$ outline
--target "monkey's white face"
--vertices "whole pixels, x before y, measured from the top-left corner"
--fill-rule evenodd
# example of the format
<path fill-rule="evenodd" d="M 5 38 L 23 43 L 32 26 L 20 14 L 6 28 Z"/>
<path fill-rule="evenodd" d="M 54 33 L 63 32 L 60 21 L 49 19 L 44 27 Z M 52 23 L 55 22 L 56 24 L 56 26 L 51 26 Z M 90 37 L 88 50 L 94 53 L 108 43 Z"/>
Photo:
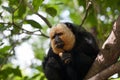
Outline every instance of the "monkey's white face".
<path fill-rule="evenodd" d="M 63 50 L 68 51 L 69 51 L 74 47 L 75 41 L 75 36 L 72 32 L 65 24 L 61 23 L 59 24 L 57 24 L 54 28 L 53 26 L 50 32 L 51 46 L 54 52 L 54 53 L 58 54 L 65 51 Z M 56 42 L 58 41 L 58 43 Z M 57 38 L 57 41 L 56 40 Z"/>

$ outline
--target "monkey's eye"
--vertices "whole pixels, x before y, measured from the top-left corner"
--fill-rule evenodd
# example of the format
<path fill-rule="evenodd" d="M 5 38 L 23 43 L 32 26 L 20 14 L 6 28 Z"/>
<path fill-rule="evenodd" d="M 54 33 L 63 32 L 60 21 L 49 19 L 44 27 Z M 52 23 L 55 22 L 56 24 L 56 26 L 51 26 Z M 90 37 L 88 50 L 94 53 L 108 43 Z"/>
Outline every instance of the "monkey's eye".
<path fill-rule="evenodd" d="M 63 35 L 63 33 L 57 33 L 58 37 L 59 36 Z"/>
<path fill-rule="evenodd" d="M 50 39 L 54 39 L 55 38 L 55 34 L 54 36 Z"/>
<path fill-rule="evenodd" d="M 55 37 L 56 36 L 60 36 L 64 34 L 62 33 L 57 33 L 51 38 L 54 39 Z"/>

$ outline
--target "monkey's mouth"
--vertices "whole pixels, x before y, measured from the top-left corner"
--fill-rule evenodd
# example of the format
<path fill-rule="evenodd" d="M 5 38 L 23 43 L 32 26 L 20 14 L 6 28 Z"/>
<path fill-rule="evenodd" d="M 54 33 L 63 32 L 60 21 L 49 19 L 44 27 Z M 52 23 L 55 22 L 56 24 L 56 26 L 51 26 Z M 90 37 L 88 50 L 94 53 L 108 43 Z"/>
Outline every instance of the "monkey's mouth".
<path fill-rule="evenodd" d="M 57 48 L 61 48 L 61 50 L 64 46 L 64 43 L 62 42 L 58 42 L 60 43 L 56 43 L 55 47 Z"/>

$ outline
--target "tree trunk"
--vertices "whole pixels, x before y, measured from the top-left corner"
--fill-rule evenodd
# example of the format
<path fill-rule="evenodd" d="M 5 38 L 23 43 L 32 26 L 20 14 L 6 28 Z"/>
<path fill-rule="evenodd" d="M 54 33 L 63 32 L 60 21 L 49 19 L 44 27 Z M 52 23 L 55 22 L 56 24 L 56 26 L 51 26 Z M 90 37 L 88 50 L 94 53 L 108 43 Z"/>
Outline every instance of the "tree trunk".
<path fill-rule="evenodd" d="M 120 63 L 116 63 L 120 55 L 120 15 L 115 22 L 113 26 L 113 28 L 111 32 L 111 33 L 108 38 L 103 45 L 101 50 L 98 55 L 91 68 L 85 78 L 85 80 L 105 80 L 109 78 L 109 77 L 115 73 L 120 72 Z M 109 70 L 110 68 L 111 70 L 114 66 L 114 71 Z M 106 74 L 104 77 L 105 72 Z"/>

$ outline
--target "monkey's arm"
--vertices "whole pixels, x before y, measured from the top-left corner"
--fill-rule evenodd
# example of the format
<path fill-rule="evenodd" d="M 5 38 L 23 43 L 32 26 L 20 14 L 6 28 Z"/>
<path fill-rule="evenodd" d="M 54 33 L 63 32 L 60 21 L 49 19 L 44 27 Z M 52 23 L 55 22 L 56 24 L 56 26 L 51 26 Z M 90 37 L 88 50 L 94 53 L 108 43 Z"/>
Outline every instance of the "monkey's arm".
<path fill-rule="evenodd" d="M 77 36 L 79 37 L 77 39 L 79 44 L 76 46 L 81 50 L 85 53 L 85 54 L 89 56 L 93 59 L 95 59 L 99 51 L 99 48 L 95 39 L 91 33 L 84 31 L 85 32 L 80 32 L 77 34 L 81 36 Z"/>
<path fill-rule="evenodd" d="M 48 80 L 66 80 L 62 78 L 64 78 L 64 77 L 63 73 L 64 75 L 64 73 L 62 69 L 62 66 L 59 60 L 59 56 L 54 53 L 53 53 L 52 49 L 50 49 L 47 56 L 44 60 L 43 63 L 43 67 L 45 75 L 46 76 Z"/>
<path fill-rule="evenodd" d="M 63 52 L 59 53 L 60 59 L 61 57 L 61 60 L 63 63 L 66 69 L 67 77 L 68 75 L 68 80 L 80 80 L 77 78 L 77 74 L 73 66 L 74 65 L 73 62 L 72 53 L 68 52 L 64 52 L 62 53 Z"/>

